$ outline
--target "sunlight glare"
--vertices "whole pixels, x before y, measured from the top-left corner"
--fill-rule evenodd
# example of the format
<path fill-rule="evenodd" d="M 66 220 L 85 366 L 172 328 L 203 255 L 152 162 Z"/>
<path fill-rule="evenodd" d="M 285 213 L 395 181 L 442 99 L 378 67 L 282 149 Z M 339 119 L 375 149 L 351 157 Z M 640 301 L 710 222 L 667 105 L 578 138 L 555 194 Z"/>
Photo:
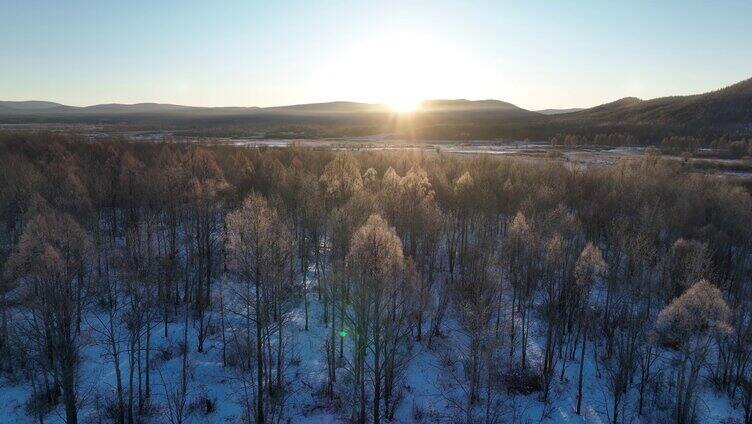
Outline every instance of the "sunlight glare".
<path fill-rule="evenodd" d="M 415 111 L 424 99 L 460 97 L 474 92 L 476 82 L 480 80 L 477 75 L 483 68 L 464 52 L 456 48 L 451 42 L 433 34 L 402 30 L 393 32 L 387 31 L 357 40 L 334 56 L 317 70 L 314 79 L 320 92 L 319 98 L 335 98 L 344 97 L 366 102 L 384 104 L 394 111 L 400 113 Z"/>
<path fill-rule="evenodd" d="M 418 100 L 407 98 L 402 98 L 389 101 L 388 105 L 394 112 L 399 113 L 408 113 L 416 111 L 420 105 L 420 101 Z"/>

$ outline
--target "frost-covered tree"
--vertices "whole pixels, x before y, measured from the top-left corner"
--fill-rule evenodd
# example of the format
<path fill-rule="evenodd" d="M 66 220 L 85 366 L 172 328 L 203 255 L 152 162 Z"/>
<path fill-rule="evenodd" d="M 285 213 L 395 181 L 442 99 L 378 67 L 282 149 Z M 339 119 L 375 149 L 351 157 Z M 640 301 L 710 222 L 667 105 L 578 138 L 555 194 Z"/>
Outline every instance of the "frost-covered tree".
<path fill-rule="evenodd" d="M 395 320 L 405 317 L 397 308 L 402 309 L 408 300 L 403 291 L 398 285 L 404 264 L 401 242 L 394 229 L 378 215 L 371 215 L 366 222 L 353 234 L 347 259 L 347 264 L 352 278 L 351 303 L 348 314 L 348 321 L 354 337 L 353 368 L 353 378 L 359 401 L 357 420 L 361 423 L 366 423 L 366 382 L 369 369 L 373 387 L 372 422 L 379 423 L 381 418 L 384 381 L 390 367 L 388 361 L 395 341 L 403 337 L 404 328 L 394 327 Z"/>
<path fill-rule="evenodd" d="M 676 346 L 676 419 L 679 424 L 691 423 L 695 413 L 696 399 L 696 390 L 701 370 L 704 366 L 714 337 L 722 337 L 732 332 L 729 322 L 731 312 L 719 289 L 705 280 L 701 280 L 686 290 L 682 295 L 675 299 L 659 313 L 656 323 L 656 331 L 662 344 Z"/>
<path fill-rule="evenodd" d="M 271 383 L 271 370 L 265 368 L 265 352 L 271 343 L 272 325 L 282 326 L 282 321 L 277 312 L 275 301 L 281 301 L 276 297 L 280 288 L 289 277 L 289 263 L 292 244 L 289 232 L 274 209 L 270 208 L 264 198 L 258 194 L 250 194 L 240 207 L 227 216 L 227 250 L 231 268 L 238 274 L 238 280 L 233 289 L 236 299 L 236 304 L 232 306 L 234 314 L 241 318 L 246 340 L 250 347 L 254 341 L 254 350 L 256 370 L 256 422 L 265 422 L 265 386 Z M 279 327 L 278 348 L 282 349 L 281 327 Z M 247 367 L 252 368 L 251 359 L 249 355 Z M 278 383 L 281 378 L 278 367 L 277 378 Z M 281 366 L 279 354 L 275 361 Z"/>
<path fill-rule="evenodd" d="M 335 204 L 340 204 L 345 201 L 353 194 L 359 191 L 363 186 L 363 181 L 360 173 L 360 169 L 356 160 L 351 154 L 342 152 L 337 154 L 333 160 L 327 164 L 319 180 L 323 185 L 327 198 Z"/>
<path fill-rule="evenodd" d="M 196 321 L 198 342 L 197 351 L 202 352 L 207 333 L 207 311 L 211 306 L 212 285 L 218 270 L 217 260 L 221 235 L 221 215 L 225 193 L 230 189 L 212 153 L 203 149 L 198 149 L 189 155 L 186 165 L 189 177 L 188 188 L 189 213 L 186 217 L 185 227 L 189 242 L 188 248 L 189 262 L 192 266 L 194 286 L 191 294 Z"/>
<path fill-rule="evenodd" d="M 410 168 L 404 177 L 400 177 L 392 167 L 388 168 L 384 175 L 379 196 L 379 203 L 387 219 L 395 224 L 395 229 L 403 242 L 406 256 L 412 257 L 415 262 L 418 279 L 418 293 L 420 297 L 417 320 L 417 339 L 421 340 L 423 331 L 422 326 L 424 314 L 428 305 L 428 299 L 435 277 L 437 253 L 440 240 L 442 217 L 434 198 L 434 192 L 424 169 L 417 165 Z"/>
<path fill-rule="evenodd" d="M 71 215 L 54 210 L 40 199 L 36 204 L 14 251 L 8 260 L 6 267 L 6 276 L 18 280 L 22 288 L 22 299 L 25 312 L 19 329 L 24 335 L 23 340 L 29 344 L 28 349 L 43 365 L 43 385 L 50 394 L 61 389 L 65 407 L 66 422 L 75 424 L 78 419 L 79 395 L 77 391 L 79 356 L 83 344 L 78 326 L 88 300 L 87 257 L 92 247 L 90 236 Z"/>
<path fill-rule="evenodd" d="M 463 411 L 468 424 L 476 422 L 475 406 L 484 401 L 486 409 L 490 408 L 491 397 L 489 392 L 493 392 L 496 383 L 494 371 L 489 365 L 498 361 L 498 341 L 495 337 L 491 320 L 494 310 L 495 292 L 493 288 L 496 280 L 492 272 L 490 256 L 488 250 L 471 248 L 468 254 L 468 273 L 464 274 L 459 286 L 454 288 L 453 296 L 456 300 L 456 306 L 460 313 L 463 337 L 468 343 L 457 343 L 455 348 L 456 356 L 461 361 L 463 378 L 459 382 L 464 395 L 465 402 L 455 402 L 459 409 Z M 482 391 L 484 384 L 486 389 Z"/>

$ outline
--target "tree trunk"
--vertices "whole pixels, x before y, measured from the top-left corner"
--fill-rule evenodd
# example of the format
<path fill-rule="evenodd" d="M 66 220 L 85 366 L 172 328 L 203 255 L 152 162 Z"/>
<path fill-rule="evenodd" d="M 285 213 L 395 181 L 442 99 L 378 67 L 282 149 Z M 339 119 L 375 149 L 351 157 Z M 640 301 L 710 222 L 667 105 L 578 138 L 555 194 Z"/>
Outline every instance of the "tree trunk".
<path fill-rule="evenodd" d="M 263 390 L 263 355 L 262 332 L 262 317 L 261 308 L 260 285 L 257 280 L 255 295 L 256 329 L 256 341 L 257 365 L 256 369 L 257 373 L 257 388 L 256 392 L 257 400 L 256 423 L 263 424 L 265 421 L 264 413 Z"/>
<path fill-rule="evenodd" d="M 580 362 L 579 366 L 578 379 L 578 393 L 576 411 L 577 415 L 581 415 L 581 407 L 583 396 L 583 377 L 584 363 L 586 347 L 586 343 L 587 339 L 586 336 L 586 331 L 582 330 L 583 336 L 581 348 Z"/>

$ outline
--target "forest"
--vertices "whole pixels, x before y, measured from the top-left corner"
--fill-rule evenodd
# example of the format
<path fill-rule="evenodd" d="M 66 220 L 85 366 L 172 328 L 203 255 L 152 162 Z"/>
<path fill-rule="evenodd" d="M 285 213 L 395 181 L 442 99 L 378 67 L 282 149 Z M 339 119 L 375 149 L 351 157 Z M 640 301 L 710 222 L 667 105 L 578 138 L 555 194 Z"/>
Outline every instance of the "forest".
<path fill-rule="evenodd" d="M 687 172 L 654 152 L 636 160 L 610 166 L 570 167 L 545 160 L 445 154 L 440 151 L 339 151 L 298 147 L 270 148 L 86 139 L 42 132 L 0 133 L 0 421 L 37 423 L 340 422 L 373 423 L 399 422 L 498 423 L 555 422 L 661 423 L 752 422 L 752 199 L 748 191 L 723 179 Z"/>

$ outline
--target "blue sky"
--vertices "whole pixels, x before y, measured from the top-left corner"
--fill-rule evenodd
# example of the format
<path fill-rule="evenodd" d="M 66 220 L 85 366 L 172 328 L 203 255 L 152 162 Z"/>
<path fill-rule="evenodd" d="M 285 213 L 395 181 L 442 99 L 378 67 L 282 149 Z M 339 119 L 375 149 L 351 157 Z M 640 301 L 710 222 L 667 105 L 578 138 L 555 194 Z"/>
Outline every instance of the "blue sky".
<path fill-rule="evenodd" d="M 591 106 L 626 96 L 651 97 L 703 92 L 752 77 L 752 1 L 634 1 L 511 2 L 453 1 L 412 2 L 162 1 L 83 1 L 0 0 L 0 100 L 48 100 L 77 105 L 113 102 L 130 103 L 150 101 L 212 106 L 263 106 L 337 100 L 384 102 L 430 98 L 500 98 L 530 109 Z"/>

